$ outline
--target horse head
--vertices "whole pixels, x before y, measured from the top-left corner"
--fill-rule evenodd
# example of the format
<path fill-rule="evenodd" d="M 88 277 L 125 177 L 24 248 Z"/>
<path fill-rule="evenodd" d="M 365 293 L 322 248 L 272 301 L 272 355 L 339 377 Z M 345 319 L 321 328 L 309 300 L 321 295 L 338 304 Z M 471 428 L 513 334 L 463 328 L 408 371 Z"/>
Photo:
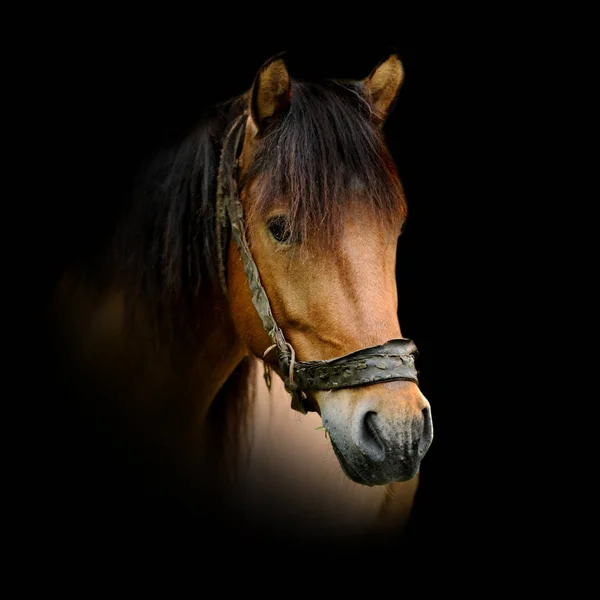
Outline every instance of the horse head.
<path fill-rule="evenodd" d="M 343 470 L 353 481 L 371 486 L 414 478 L 433 437 L 430 404 L 419 389 L 413 363 L 417 349 L 402 337 L 398 316 L 398 288 L 396 280 L 397 243 L 406 217 L 406 204 L 398 174 L 384 142 L 383 127 L 405 77 L 398 55 L 390 54 L 364 80 L 307 82 L 292 80 L 281 55 L 268 60 L 258 72 L 251 90 L 241 98 L 246 108 L 230 131 L 230 142 L 221 155 L 233 183 L 224 189 L 225 203 L 234 196 L 240 210 L 230 206 L 227 227 L 234 229 L 224 247 L 224 283 L 235 328 L 250 352 L 276 371 L 301 404 L 295 408 L 318 411 Z"/>

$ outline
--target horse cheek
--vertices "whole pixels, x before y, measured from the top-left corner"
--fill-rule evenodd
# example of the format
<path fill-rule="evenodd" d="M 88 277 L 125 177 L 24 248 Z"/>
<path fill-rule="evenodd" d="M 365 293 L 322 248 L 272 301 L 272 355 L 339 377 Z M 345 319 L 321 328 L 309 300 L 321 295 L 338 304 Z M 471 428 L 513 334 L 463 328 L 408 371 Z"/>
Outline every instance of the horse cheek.
<path fill-rule="evenodd" d="M 252 295 L 244 272 L 243 263 L 239 252 L 235 244 L 231 243 L 228 258 L 228 293 L 230 313 L 236 330 L 241 340 L 247 347 L 252 354 L 261 357 L 271 343 L 252 301 Z"/>

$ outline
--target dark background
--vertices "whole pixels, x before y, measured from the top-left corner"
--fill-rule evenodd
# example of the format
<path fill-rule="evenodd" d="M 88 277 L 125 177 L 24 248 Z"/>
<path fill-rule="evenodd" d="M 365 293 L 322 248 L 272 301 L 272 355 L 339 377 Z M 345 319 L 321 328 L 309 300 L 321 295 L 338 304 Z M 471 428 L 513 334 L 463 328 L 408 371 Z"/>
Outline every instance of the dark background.
<path fill-rule="evenodd" d="M 398 249 L 399 314 L 402 332 L 418 344 L 421 388 L 431 403 L 435 434 L 433 443 L 422 464 L 421 483 L 407 540 L 413 551 L 452 560 L 457 538 L 472 547 L 489 548 L 488 535 L 499 533 L 507 509 L 506 493 L 495 489 L 491 466 L 496 458 L 493 411 L 481 403 L 493 386 L 474 365 L 486 362 L 485 349 L 474 350 L 475 341 L 490 329 L 489 301 L 496 301 L 486 282 L 485 260 L 477 244 L 485 235 L 489 211 L 485 145 L 481 143 L 482 133 L 493 127 L 489 105 L 495 93 L 482 83 L 482 57 L 460 42 L 434 44 L 432 35 L 397 34 L 365 37 L 357 30 L 335 39 L 309 28 L 294 37 L 286 31 L 253 33 L 239 23 L 233 29 L 222 15 L 191 23 L 185 14 L 161 22 L 98 26 L 97 20 L 84 21 L 67 35 L 58 34 L 36 55 L 41 74 L 35 88 L 48 100 L 43 114 L 29 113 L 35 128 L 39 122 L 45 157 L 44 193 L 39 198 L 39 219 L 45 224 L 43 270 L 47 291 L 67 264 L 87 259 L 106 242 L 139 163 L 190 126 L 206 107 L 249 89 L 258 68 L 269 56 L 285 50 L 291 77 L 363 78 L 393 46 L 405 65 L 405 83 L 384 131 L 406 192 L 410 215 Z M 72 401 L 65 397 L 64 381 L 50 374 L 44 385 L 44 415 L 49 418 L 40 437 L 44 458 L 37 461 L 33 508 L 47 541 L 61 535 L 84 546 L 97 536 L 106 544 L 100 528 L 88 525 L 98 514 L 117 531 L 135 511 L 141 512 L 158 540 L 179 505 L 145 496 L 154 474 L 144 473 L 142 482 L 131 480 L 131 470 L 113 468 L 120 463 L 122 449 L 111 447 L 106 432 L 89 433 L 69 410 Z M 203 536 L 191 526 L 186 544 Z M 81 480 L 91 489 L 72 496 Z M 61 460 L 58 477 L 53 460 Z"/>

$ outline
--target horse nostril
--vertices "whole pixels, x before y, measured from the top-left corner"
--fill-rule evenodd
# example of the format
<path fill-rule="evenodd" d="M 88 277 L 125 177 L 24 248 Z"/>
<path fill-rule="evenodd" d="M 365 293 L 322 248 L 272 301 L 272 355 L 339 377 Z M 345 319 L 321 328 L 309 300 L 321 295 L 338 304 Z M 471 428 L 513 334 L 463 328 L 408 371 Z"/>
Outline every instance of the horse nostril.
<path fill-rule="evenodd" d="M 418 452 L 421 457 L 426 453 L 432 441 L 433 437 L 433 432 L 432 421 L 430 411 L 428 407 L 422 410 L 423 422 L 423 428 L 418 447 Z"/>
<path fill-rule="evenodd" d="M 382 461 L 385 457 L 385 448 L 377 425 L 376 418 L 377 413 L 369 410 L 364 416 L 361 425 L 358 430 L 358 435 L 357 444 L 368 458 L 374 461 Z"/>

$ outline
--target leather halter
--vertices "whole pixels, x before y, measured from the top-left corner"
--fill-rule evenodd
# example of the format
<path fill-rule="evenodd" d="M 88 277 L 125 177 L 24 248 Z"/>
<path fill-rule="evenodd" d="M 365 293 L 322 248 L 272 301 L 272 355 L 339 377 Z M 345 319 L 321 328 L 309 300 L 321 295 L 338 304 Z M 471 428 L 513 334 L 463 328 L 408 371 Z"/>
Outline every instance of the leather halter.
<path fill-rule="evenodd" d="M 292 399 L 291 407 L 304 415 L 312 409 L 307 405 L 305 390 L 329 390 L 363 386 L 386 381 L 405 380 L 418 383 L 415 359 L 418 353 L 414 342 L 405 338 L 391 340 L 382 345 L 366 348 L 331 360 L 296 362 L 294 350 L 275 321 L 266 292 L 261 282 L 257 266 L 252 257 L 246 235 L 243 208 L 239 195 L 237 180 L 238 160 L 245 131 L 246 112 L 233 122 L 223 142 L 217 180 L 217 242 L 221 253 L 219 276 L 223 292 L 227 297 L 226 262 L 228 234 L 232 235 L 241 255 L 247 280 L 252 294 L 253 303 L 272 344 L 265 353 L 275 350 L 279 367 L 279 373 Z M 270 372 L 268 368 L 264 376 L 270 386 Z"/>

